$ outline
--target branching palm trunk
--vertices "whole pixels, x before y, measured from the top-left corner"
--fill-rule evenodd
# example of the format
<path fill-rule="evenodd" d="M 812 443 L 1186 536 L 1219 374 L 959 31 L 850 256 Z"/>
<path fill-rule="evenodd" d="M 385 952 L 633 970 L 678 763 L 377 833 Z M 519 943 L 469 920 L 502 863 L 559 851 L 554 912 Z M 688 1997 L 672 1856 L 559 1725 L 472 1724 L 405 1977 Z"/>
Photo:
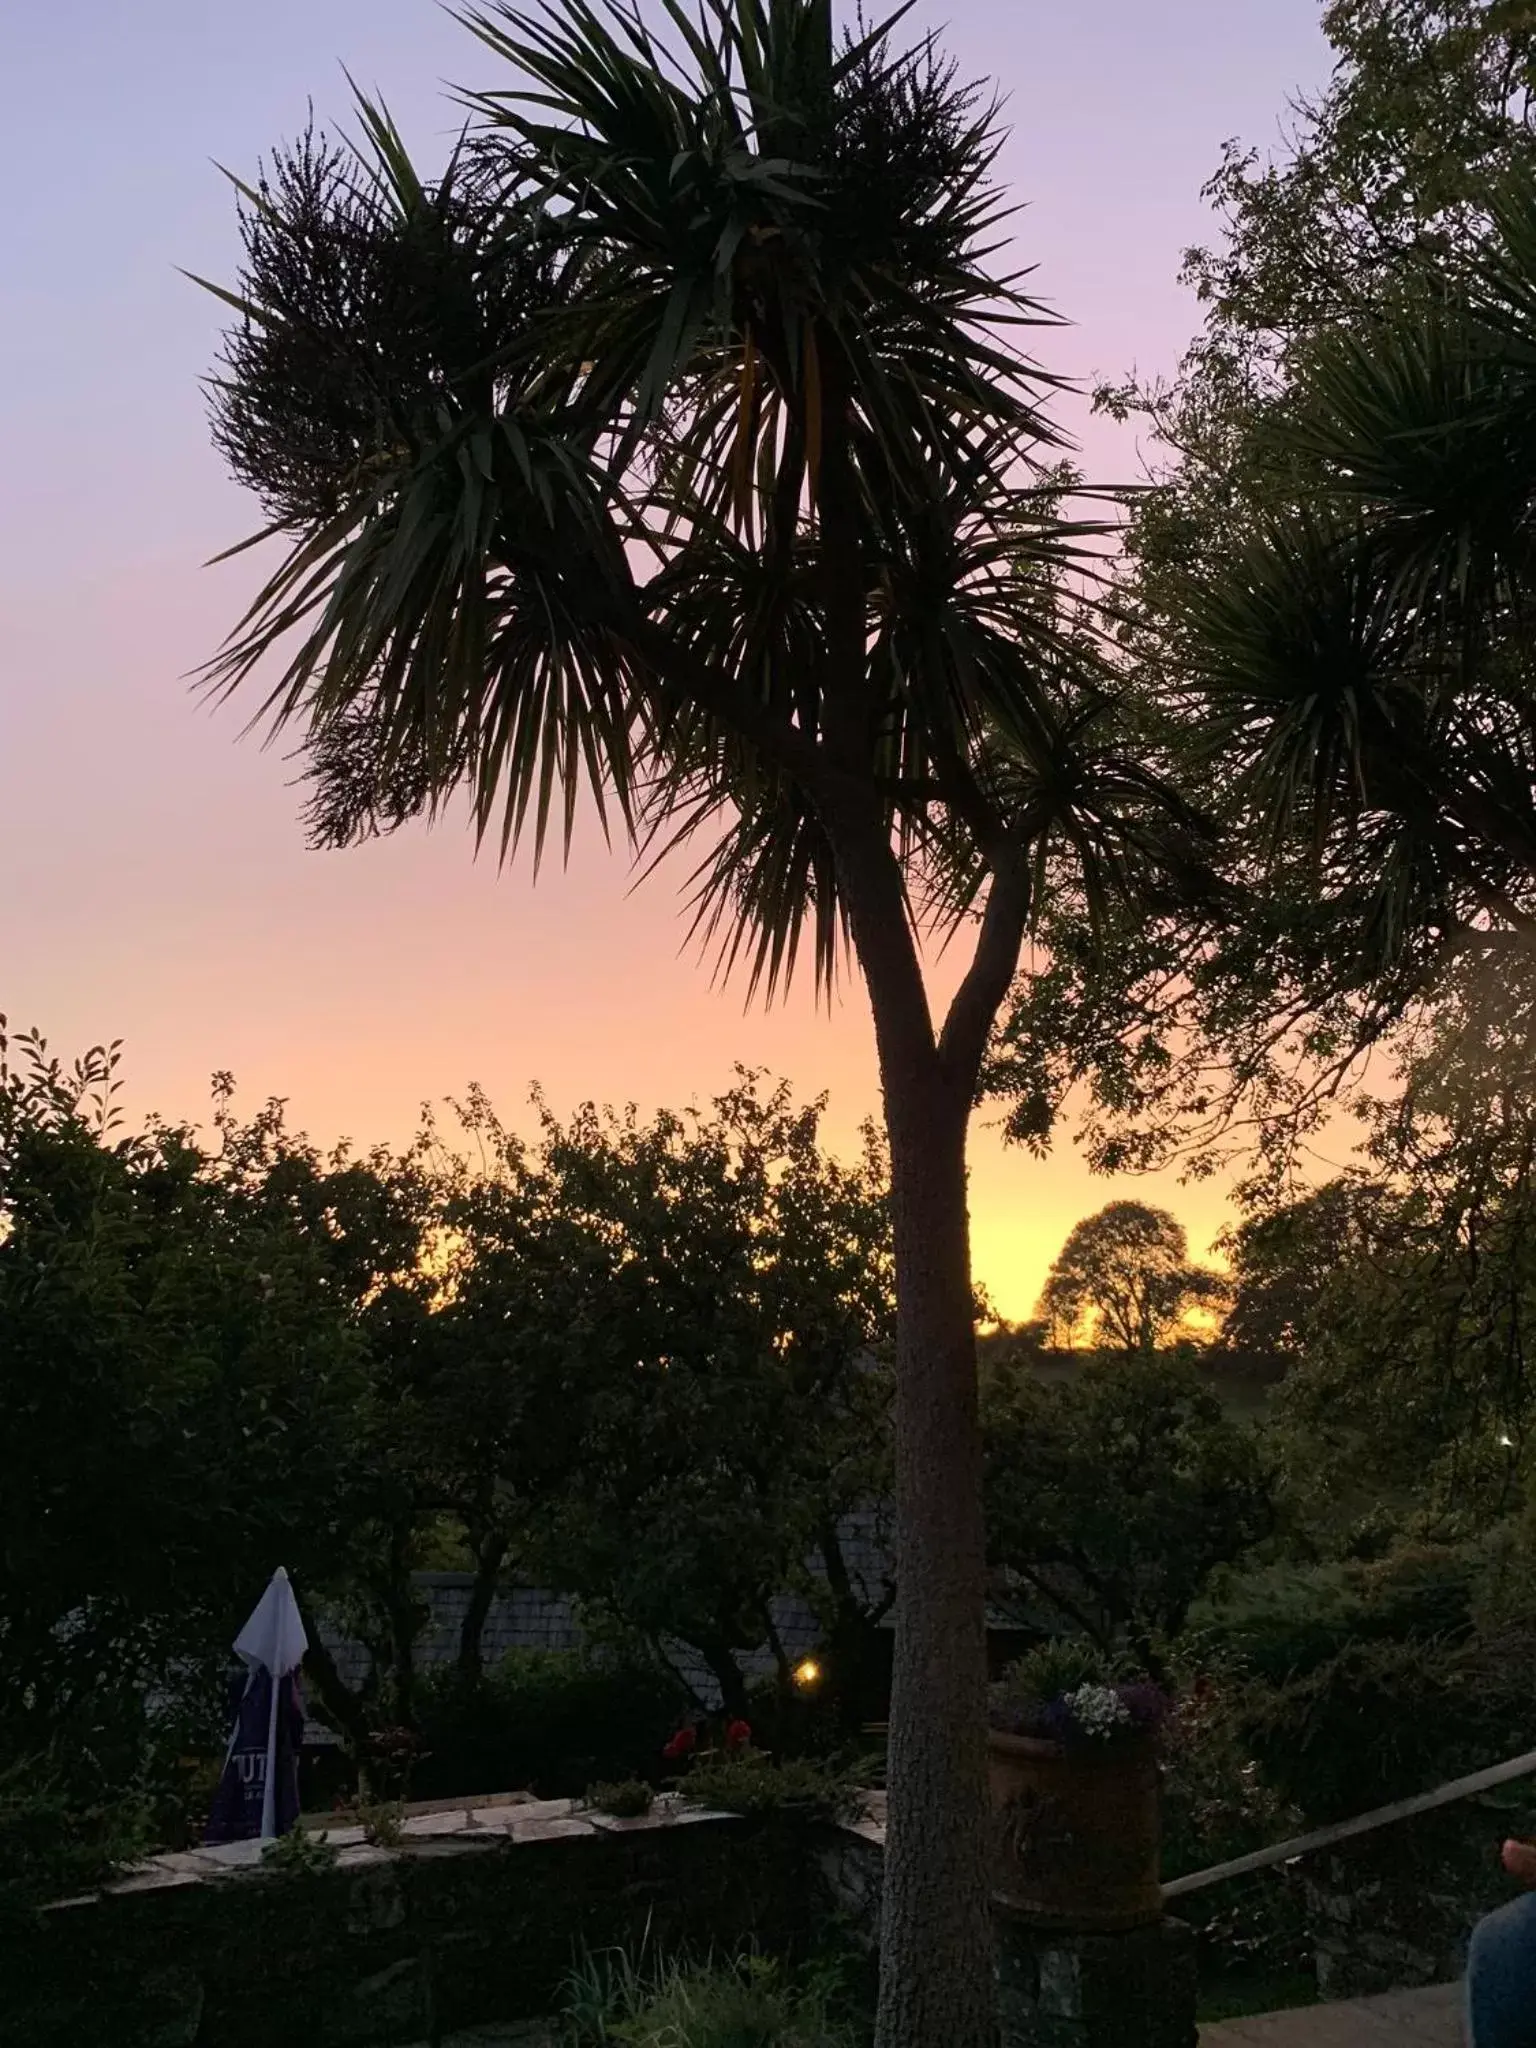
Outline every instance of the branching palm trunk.
<path fill-rule="evenodd" d="M 993 2048 L 995 2007 L 986 1858 L 985 1695 L 985 1537 L 966 1175 L 966 1137 L 982 1056 L 1019 959 L 1029 901 L 1029 870 L 1006 839 L 983 842 L 993 878 L 974 956 L 940 1031 L 935 1029 L 914 933 L 903 865 L 878 806 L 836 773 L 838 761 L 859 759 L 871 703 L 858 689 L 829 695 L 826 735 L 832 771 L 820 800 L 871 1005 L 889 1147 L 897 1319 L 895 1466 L 897 1596 L 877 2048 Z M 820 511 L 828 654 L 833 673 L 850 677 L 861 670 L 865 617 L 855 597 L 866 581 L 841 365 L 828 355 Z"/>
<path fill-rule="evenodd" d="M 965 1153 L 970 1110 L 987 1037 L 1018 960 L 1028 900 L 1027 879 L 1003 857 L 998 862 L 976 954 L 940 1034 L 934 1032 L 896 858 L 883 834 L 833 825 L 857 949 L 871 997 L 889 1144 L 898 1320 L 895 1418 L 897 1595 L 878 2048 L 993 2048 L 995 2019 L 986 1858 L 985 1709 L 985 1542 Z"/>

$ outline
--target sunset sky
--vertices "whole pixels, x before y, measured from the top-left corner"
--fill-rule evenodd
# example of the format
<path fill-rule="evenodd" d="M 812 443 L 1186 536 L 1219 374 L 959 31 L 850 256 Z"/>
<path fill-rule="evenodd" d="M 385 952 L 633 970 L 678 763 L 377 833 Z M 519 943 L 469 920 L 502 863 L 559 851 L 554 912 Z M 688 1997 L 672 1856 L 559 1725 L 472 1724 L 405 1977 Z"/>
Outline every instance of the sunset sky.
<path fill-rule="evenodd" d="M 232 280 L 237 254 L 231 193 L 210 160 L 249 175 L 261 151 L 303 126 L 308 98 L 322 120 L 349 117 L 341 63 L 387 98 L 423 163 L 438 157 L 455 122 L 440 82 L 485 83 L 492 60 L 432 0 L 69 0 L 10 10 L 0 71 L 0 154 L 8 199 L 0 282 L 0 798 L 0 1008 L 16 1027 L 37 1023 L 66 1053 L 108 1036 L 126 1039 L 129 1109 L 201 1116 L 212 1070 L 233 1069 L 246 1108 L 275 1093 L 317 1138 L 404 1139 L 421 1102 L 480 1080 L 513 1122 L 534 1079 L 561 1110 L 584 1098 L 673 1105 L 716 1092 L 741 1060 L 831 1095 L 831 1138 L 842 1146 L 877 1102 L 868 1015 L 855 987 L 829 1019 L 802 989 L 781 1010 L 744 1013 L 741 990 L 717 990 L 690 952 L 665 873 L 633 893 L 625 860 L 589 834 L 565 870 L 498 872 L 453 828 L 325 856 L 304 849 L 290 762 L 239 737 L 242 714 L 197 703 L 183 679 L 236 619 L 252 568 L 198 566 L 257 522 L 209 446 L 198 380 L 214 358 L 220 310 L 176 269 Z M 1291 95 L 1323 81 L 1318 0 L 1106 0 L 1072 8 L 1037 0 L 923 0 L 914 17 L 1007 96 L 1012 130 L 1001 171 L 1026 209 L 1014 226 L 1039 293 L 1076 324 L 1043 340 L 1051 367 L 1075 377 L 1172 369 L 1196 321 L 1176 276 L 1182 249 L 1212 232 L 1198 194 L 1228 135 L 1276 146 Z M 1024 1316 L 1070 1223 L 1121 1192 L 1167 1202 L 1202 1249 L 1224 1220 L 1220 1188 L 1094 1180 L 1065 1139 L 1046 1163 L 1002 1147 L 984 1114 L 972 1146 L 976 1269 L 1004 1314 Z M 1135 440 L 1067 406 L 1091 474 L 1105 481 L 1137 473 Z"/>

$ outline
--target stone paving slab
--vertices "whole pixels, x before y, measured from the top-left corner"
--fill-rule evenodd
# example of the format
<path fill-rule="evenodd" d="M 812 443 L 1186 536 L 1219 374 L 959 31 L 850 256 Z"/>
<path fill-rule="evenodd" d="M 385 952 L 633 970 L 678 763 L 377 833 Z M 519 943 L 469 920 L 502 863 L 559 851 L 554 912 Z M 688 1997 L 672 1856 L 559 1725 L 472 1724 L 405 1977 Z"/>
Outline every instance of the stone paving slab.
<path fill-rule="evenodd" d="M 267 1843 L 253 1839 L 243 1839 L 231 1842 L 204 1846 L 188 1853 L 204 1871 L 213 1870 L 216 1874 L 258 1867 Z"/>
<path fill-rule="evenodd" d="M 105 1888 L 113 1895 L 128 1895 L 149 1891 L 156 1891 L 194 1885 L 202 1881 L 200 1875 L 190 1870 L 165 1869 L 149 1864 L 135 1869 L 130 1874 L 114 1881 Z"/>
<path fill-rule="evenodd" d="M 1381 1998 L 1318 2006 L 1212 2024 L 1200 2030 L 1201 2048 L 1464 2048 L 1461 1986 L 1449 1985 L 1423 1991 L 1394 1993 Z"/>
<path fill-rule="evenodd" d="M 397 1847 L 367 1843 L 363 1827 L 351 1823 L 328 1826 L 309 1820 L 304 1833 L 329 1844 L 342 1868 L 362 1867 L 401 1856 L 429 1857 L 517 1844 L 732 1820 L 734 1816 L 686 1804 L 674 1795 L 662 1795 L 649 1815 L 625 1821 L 592 1812 L 570 1798 L 539 1801 L 519 1795 L 482 1802 L 445 1802 L 406 1815 Z M 46 1911 L 93 1903 L 101 1896 L 166 1890 L 259 1870 L 267 1844 L 250 1840 L 161 1854 L 131 1868 L 96 1892 L 53 1902 Z"/>
<path fill-rule="evenodd" d="M 404 1820 L 401 1830 L 403 1839 L 433 1838 L 465 1832 L 468 1825 L 470 1809 L 459 1807 L 433 1814 L 414 1817 Z"/>
<path fill-rule="evenodd" d="M 544 1841 L 593 1835 L 598 1832 L 589 1822 L 571 1815 L 516 1821 L 511 1832 L 514 1843 L 519 1844 L 534 1841 Z"/>

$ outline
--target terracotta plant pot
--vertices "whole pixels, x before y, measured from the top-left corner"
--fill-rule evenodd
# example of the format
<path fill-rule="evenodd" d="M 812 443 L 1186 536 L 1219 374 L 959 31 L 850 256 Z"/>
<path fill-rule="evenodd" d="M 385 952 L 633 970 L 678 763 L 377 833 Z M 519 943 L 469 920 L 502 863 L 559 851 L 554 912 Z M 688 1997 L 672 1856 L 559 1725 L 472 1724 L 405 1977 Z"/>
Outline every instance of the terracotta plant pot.
<path fill-rule="evenodd" d="M 1099 1748 L 1070 1748 L 1045 1740 L 989 1731 L 989 1769 L 993 1815 L 993 1884 L 996 1903 L 1007 1911 L 1040 1924 L 1092 1931 L 1118 1931 L 1155 1922 L 1162 1917 L 1159 1864 L 1159 1784 L 1155 1744 L 1149 1740 L 1126 1741 Z"/>

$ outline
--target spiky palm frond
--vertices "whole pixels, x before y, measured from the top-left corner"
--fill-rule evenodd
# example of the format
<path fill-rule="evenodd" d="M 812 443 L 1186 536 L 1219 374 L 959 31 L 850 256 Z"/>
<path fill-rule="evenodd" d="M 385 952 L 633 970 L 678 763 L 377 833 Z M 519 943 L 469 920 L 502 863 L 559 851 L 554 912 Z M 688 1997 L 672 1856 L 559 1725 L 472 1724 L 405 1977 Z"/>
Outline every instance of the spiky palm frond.
<path fill-rule="evenodd" d="M 228 296 L 242 314 L 213 393 L 216 434 L 236 472 L 266 495 L 276 531 L 297 537 L 206 674 L 215 691 L 236 691 L 282 647 L 286 658 L 254 715 L 275 729 L 298 725 L 312 753 L 317 785 L 310 816 L 317 837 L 334 843 L 428 809 L 468 785 L 478 828 L 509 846 L 531 822 L 537 850 L 557 814 L 568 836 L 581 789 L 628 804 L 633 694 L 605 607 L 629 581 L 594 460 L 603 421 L 580 403 L 576 373 L 559 384 L 525 352 L 530 322 L 570 289 L 569 258 L 553 247 L 534 211 L 483 199 L 459 153 L 436 184 L 415 173 L 386 113 L 363 102 L 365 147 L 349 154 L 304 142 L 247 194 L 245 292 Z"/>
<path fill-rule="evenodd" d="M 1406 277 L 1393 311 L 1358 328 L 1327 331 L 1297 366 L 1296 390 L 1271 435 L 1293 481 L 1293 502 L 1261 520 L 1229 557 L 1195 578 L 1186 612 L 1196 663 L 1239 722 L 1229 730 L 1243 752 L 1263 732 L 1253 769 L 1281 830 L 1304 803 L 1318 824 L 1390 797 L 1397 770 L 1451 749 L 1487 713 L 1496 725 L 1530 727 L 1532 698 L 1516 650 L 1528 633 L 1536 560 L 1536 180 L 1524 170 L 1513 174 L 1491 209 L 1492 236 L 1458 271 Z"/>
<path fill-rule="evenodd" d="M 1288 519 L 1263 518 L 1223 557 L 1192 577 L 1181 594 L 1180 645 L 1197 691 L 1216 715 L 1210 742 L 1244 760 L 1255 800 L 1275 841 L 1290 835 L 1299 820 L 1326 833 L 1339 806 L 1355 813 L 1363 800 L 1369 761 L 1392 726 L 1415 636 L 1390 600 L 1391 577 L 1383 578 L 1357 518 L 1304 507 Z"/>
<path fill-rule="evenodd" d="M 267 675 L 261 715 L 304 734 L 314 772 L 313 829 L 331 841 L 390 826 L 468 787 L 478 828 L 509 848 L 529 825 L 537 848 L 558 819 L 568 837 L 582 790 L 617 805 L 652 854 L 681 837 L 716 846 L 695 877 L 699 925 L 769 991 L 808 953 L 828 980 L 848 924 L 810 758 L 866 788 L 911 877 L 915 916 L 954 920 L 976 905 L 1004 840 L 1039 837 L 1034 853 L 1096 845 L 1079 714 L 1097 652 L 1069 627 L 1063 593 L 1095 531 L 1062 519 L 1060 481 L 1041 467 L 1058 444 L 1039 407 L 1050 381 L 1016 348 L 1016 329 L 1047 318 L 992 262 L 1005 211 L 990 182 L 997 119 L 926 46 L 896 50 L 889 21 L 837 48 L 827 0 L 705 0 L 696 20 L 668 4 L 662 35 L 622 6 L 558 0 L 541 16 L 485 5 L 463 18 L 518 74 L 506 88 L 465 96 L 476 122 L 438 182 L 418 174 L 385 111 L 360 101 L 365 138 L 352 157 L 290 155 L 274 183 L 248 195 L 247 274 L 216 416 L 237 472 L 263 490 L 292 549 L 208 673 L 225 690 Z"/>
<path fill-rule="evenodd" d="M 1530 894 L 1536 857 L 1531 700 L 1519 655 L 1510 664 L 1484 654 L 1470 669 L 1419 608 L 1404 600 L 1398 555 L 1390 540 L 1378 550 L 1368 523 L 1324 511 L 1256 532 L 1236 563 L 1228 560 L 1190 592 L 1181 641 L 1208 718 L 1207 745 L 1241 765 L 1236 797 L 1272 859 L 1296 841 L 1310 847 L 1313 872 L 1336 901 L 1376 899 L 1364 922 L 1373 960 L 1386 960 L 1422 917 L 1449 928 Z"/>
<path fill-rule="evenodd" d="M 1386 327 L 1331 335 L 1312 354 L 1285 438 L 1310 486 L 1368 513 L 1375 574 L 1387 578 L 1393 603 L 1417 617 L 1422 637 L 1452 647 L 1498 613 L 1531 569 L 1530 502 L 1536 471 L 1536 356 L 1528 365 L 1512 359 L 1500 338 L 1461 307 L 1429 307 L 1419 317 Z"/>
<path fill-rule="evenodd" d="M 1008 484 L 1006 457 L 961 479 L 932 474 L 926 501 L 896 500 L 869 529 L 866 676 L 859 768 L 906 874 L 913 924 L 945 937 L 980 904 L 997 854 L 943 792 L 959 777 L 1032 853 L 1041 881 L 1050 862 L 1071 856 L 1079 884 L 1096 906 L 1151 856 L 1154 812 L 1166 817 L 1167 790 L 1115 740 L 1110 670 L 1090 633 L 1068 633 L 1062 587 L 1088 528 L 1062 522 L 1055 490 Z M 741 745 L 728 725 L 692 706 L 670 717 L 653 736 L 655 768 L 643 812 L 650 855 L 703 841 L 708 849 L 693 872 L 695 927 L 725 967 L 749 959 L 752 986 L 775 990 L 809 943 L 819 981 L 829 981 L 849 928 L 831 837 L 807 793 Z M 825 702 L 823 581 L 812 535 L 786 560 L 751 547 L 725 523 L 705 534 L 705 510 L 696 508 L 687 544 L 647 591 L 670 633 L 711 665 L 728 665 L 760 702 L 809 731 L 825 728 L 835 718 Z"/>
<path fill-rule="evenodd" d="M 1463 907 L 1527 894 L 1536 851 L 1531 772 L 1536 745 L 1536 676 L 1528 658 L 1536 569 L 1536 179 L 1517 169 L 1493 200 L 1488 239 L 1452 270 L 1405 275 L 1392 310 L 1357 328 L 1326 331 L 1296 365 L 1295 390 L 1269 434 L 1293 496 L 1190 578 L 1172 622 L 1199 695 L 1212 712 L 1212 747 L 1242 766 L 1241 790 L 1274 846 L 1299 830 L 1352 892 L 1360 887 L 1362 847 L 1378 860 L 1377 930 L 1402 936 L 1412 924 L 1408 896 L 1447 915 L 1459 872 Z"/>
<path fill-rule="evenodd" d="M 474 8 L 461 17 L 520 77 L 510 88 L 465 94 L 466 104 L 512 137 L 602 283 L 585 296 L 574 327 L 594 381 L 636 435 L 652 424 L 689 379 L 703 432 L 752 436 L 758 397 L 776 393 L 797 425 L 813 488 L 828 380 L 835 370 L 895 478 L 913 478 L 916 461 L 998 420 L 1030 421 L 1041 440 L 1052 438 L 1036 402 L 1052 380 L 997 339 L 1000 328 L 1049 319 L 1011 280 L 989 269 L 1006 214 L 989 176 L 1000 138 L 993 108 L 979 105 L 929 47 L 893 49 L 895 16 L 838 49 L 829 0 L 704 0 L 696 20 L 667 0 L 663 35 L 627 7 L 561 0 L 543 16 L 502 4 Z M 715 466 L 722 478 L 740 470 L 741 457 Z"/>

